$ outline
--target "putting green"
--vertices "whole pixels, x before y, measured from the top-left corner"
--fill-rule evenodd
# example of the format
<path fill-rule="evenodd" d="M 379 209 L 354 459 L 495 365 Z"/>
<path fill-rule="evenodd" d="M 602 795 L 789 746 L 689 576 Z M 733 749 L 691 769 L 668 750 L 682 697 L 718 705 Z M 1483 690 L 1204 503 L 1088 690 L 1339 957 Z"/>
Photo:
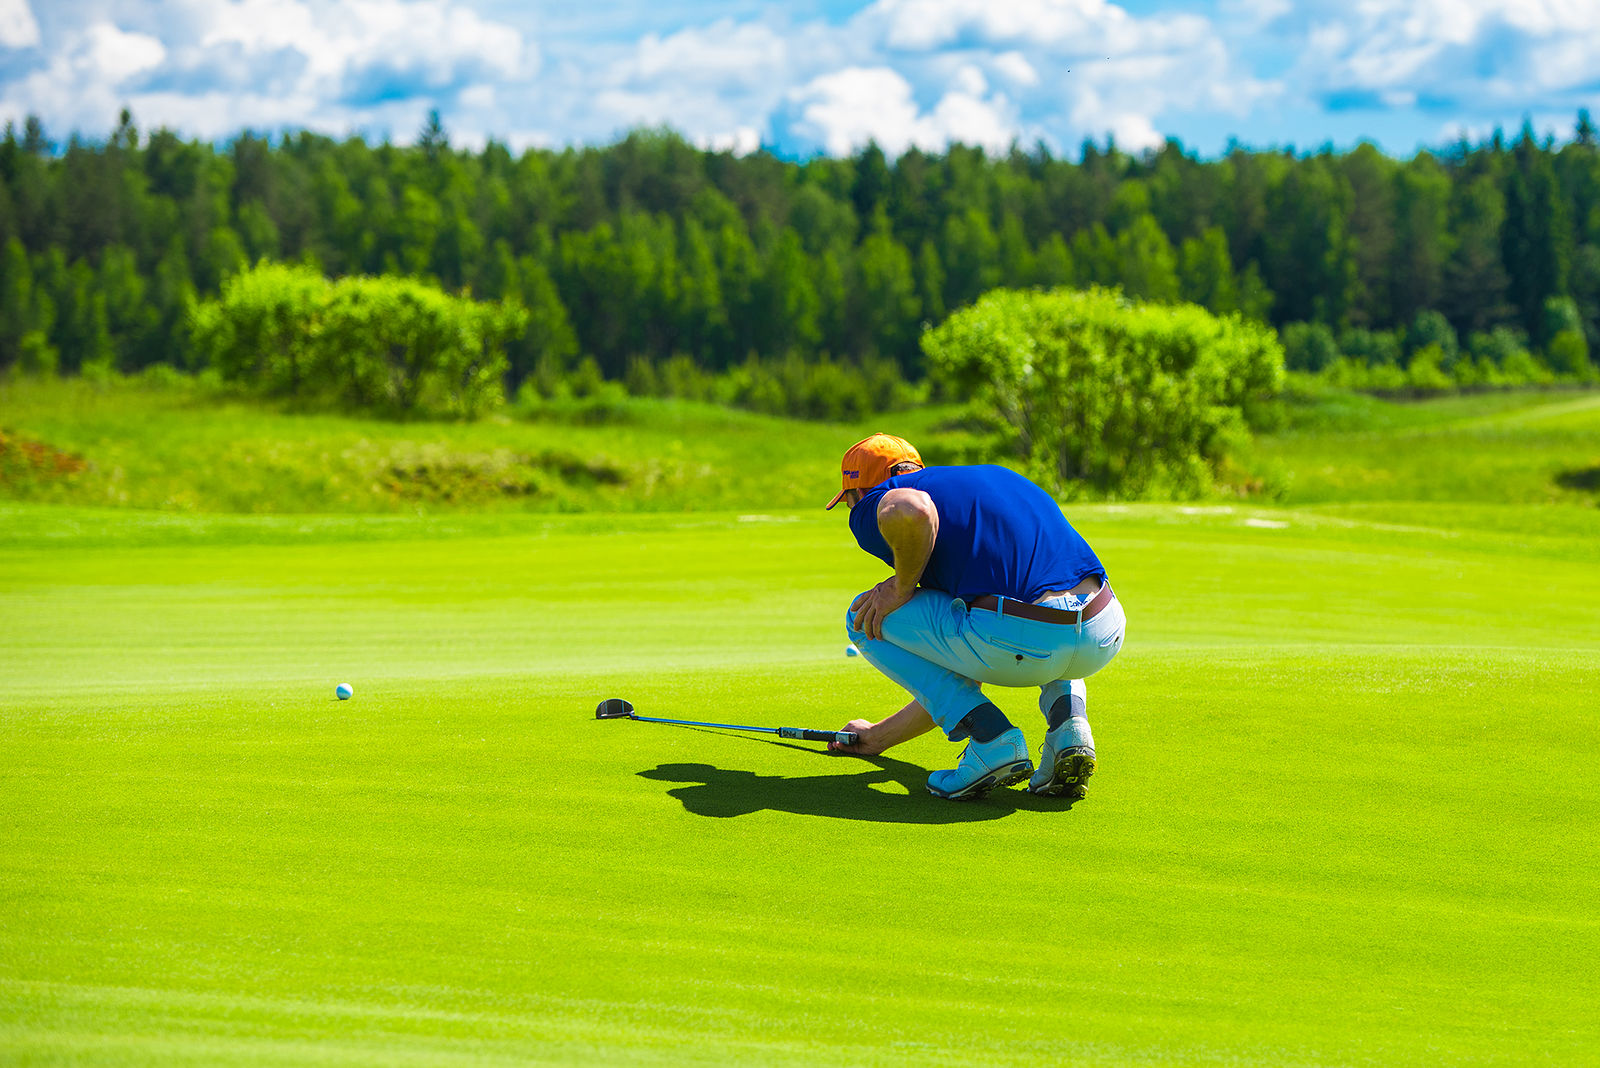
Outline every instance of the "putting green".
<path fill-rule="evenodd" d="M 273 519 L 191 518 L 0 505 L 0 1061 L 10 1064 L 1490 1064 L 1591 1062 L 1600 1046 L 1596 832 L 1600 822 L 1600 576 L 1588 512 L 1533 507 L 1282 510 L 1101 506 L 1071 511 L 1108 564 L 1131 617 L 1127 651 L 1089 685 L 1101 765 L 1087 801 L 1068 811 L 1013 790 L 965 806 L 929 798 L 921 783 L 957 751 L 935 734 L 869 762 L 753 736 L 591 718 L 599 697 L 628 696 L 644 714 L 824 728 L 898 707 L 901 695 L 843 647 L 842 606 L 882 574 L 833 515 Z M 1042 729 L 1029 692 L 997 690 L 1037 746 Z"/>

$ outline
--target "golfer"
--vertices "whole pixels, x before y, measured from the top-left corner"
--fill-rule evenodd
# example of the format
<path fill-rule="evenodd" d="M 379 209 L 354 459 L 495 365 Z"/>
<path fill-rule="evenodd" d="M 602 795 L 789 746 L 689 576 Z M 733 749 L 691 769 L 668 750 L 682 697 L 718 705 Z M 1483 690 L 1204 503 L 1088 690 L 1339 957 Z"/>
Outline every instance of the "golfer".
<path fill-rule="evenodd" d="M 894 575 L 855 598 L 845 616 L 848 635 L 866 659 L 915 698 L 899 712 L 877 723 L 856 719 L 845 728 L 861 735 L 856 746 L 829 746 L 838 751 L 872 756 L 938 726 L 953 741 L 968 740 L 957 767 L 929 775 L 928 791 L 943 798 L 971 799 L 1029 776 L 1031 793 L 1080 800 L 1095 766 L 1094 745 L 1087 717 L 1084 679 L 1106 665 L 1122 646 L 1126 618 L 1098 558 L 1045 491 L 1007 468 L 989 465 L 925 467 L 916 449 L 903 439 L 879 433 L 853 445 L 842 459 L 842 490 L 826 507 L 847 503 L 851 530 L 862 548 L 894 568 Z M 984 684 L 1040 688 L 1039 704 L 1048 724 L 1038 768 L 1035 772 L 1024 735 L 980 690 Z"/>

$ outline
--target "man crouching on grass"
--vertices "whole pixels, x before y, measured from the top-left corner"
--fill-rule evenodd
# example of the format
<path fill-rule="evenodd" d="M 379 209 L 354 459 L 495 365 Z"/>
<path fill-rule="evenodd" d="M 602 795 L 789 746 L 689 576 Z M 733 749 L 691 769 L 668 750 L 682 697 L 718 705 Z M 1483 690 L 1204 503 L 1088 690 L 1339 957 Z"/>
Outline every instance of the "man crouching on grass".
<path fill-rule="evenodd" d="M 968 741 L 956 769 L 933 772 L 928 779 L 929 792 L 948 799 L 971 799 L 1029 776 L 1031 793 L 1080 800 L 1096 764 L 1083 679 L 1106 665 L 1122 646 L 1126 618 L 1097 557 L 1046 492 L 1010 469 L 988 465 L 925 468 L 915 448 L 896 436 L 876 434 L 850 447 L 842 463 L 843 490 L 826 507 L 846 501 L 852 532 L 863 549 L 895 568 L 893 576 L 855 598 L 846 616 L 847 634 L 867 660 L 916 699 L 880 723 L 855 719 L 844 728 L 861 736 L 856 746 L 829 745 L 836 751 L 870 756 L 939 726 L 952 741 Z M 982 684 L 1041 688 L 1040 705 L 1048 725 L 1037 772 L 1033 768 L 1024 736 L 982 692 Z"/>

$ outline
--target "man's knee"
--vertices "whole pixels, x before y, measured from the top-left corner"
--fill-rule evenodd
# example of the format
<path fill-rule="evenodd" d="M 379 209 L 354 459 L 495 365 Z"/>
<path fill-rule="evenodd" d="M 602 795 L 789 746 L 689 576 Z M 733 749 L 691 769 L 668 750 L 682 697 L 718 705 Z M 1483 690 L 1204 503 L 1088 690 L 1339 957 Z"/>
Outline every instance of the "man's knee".
<path fill-rule="evenodd" d="M 865 637 L 864 633 L 858 630 L 855 625 L 855 620 L 857 612 L 857 605 L 865 594 L 863 593 L 852 600 L 845 613 L 845 620 L 847 635 L 853 640 Z"/>

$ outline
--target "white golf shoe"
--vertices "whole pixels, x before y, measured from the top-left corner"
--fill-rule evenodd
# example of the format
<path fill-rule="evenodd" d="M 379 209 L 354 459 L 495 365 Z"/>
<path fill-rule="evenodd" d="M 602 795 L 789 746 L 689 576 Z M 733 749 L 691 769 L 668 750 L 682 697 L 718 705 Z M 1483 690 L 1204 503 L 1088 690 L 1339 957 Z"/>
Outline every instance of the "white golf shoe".
<path fill-rule="evenodd" d="M 1087 719 L 1080 717 L 1073 717 L 1047 734 L 1038 768 L 1033 774 L 1028 787 L 1029 792 L 1042 796 L 1063 796 L 1070 804 L 1085 798 L 1087 780 L 1095 772 L 1096 764 L 1093 738 Z"/>
<path fill-rule="evenodd" d="M 927 786 L 930 793 L 943 798 L 957 800 L 978 799 L 996 787 L 1010 786 L 1028 776 L 1033 769 L 1024 735 L 1020 729 L 1013 727 L 987 743 L 969 741 L 955 770 L 934 771 L 929 777 Z"/>

